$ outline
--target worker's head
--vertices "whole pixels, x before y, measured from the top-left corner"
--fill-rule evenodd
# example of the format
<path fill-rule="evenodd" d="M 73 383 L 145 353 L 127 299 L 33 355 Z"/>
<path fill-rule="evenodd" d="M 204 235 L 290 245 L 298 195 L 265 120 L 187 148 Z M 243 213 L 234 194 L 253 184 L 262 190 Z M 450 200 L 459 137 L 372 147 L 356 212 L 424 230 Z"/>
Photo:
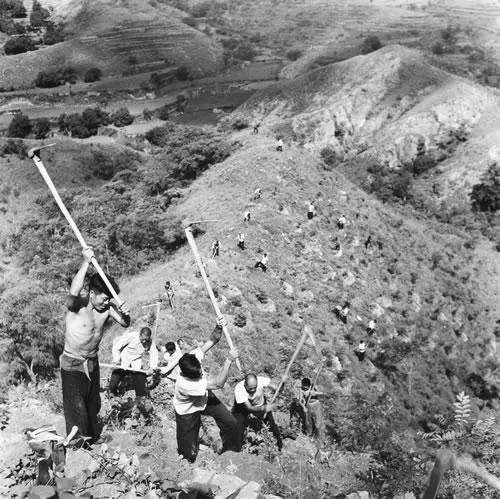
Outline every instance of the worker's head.
<path fill-rule="evenodd" d="M 166 281 L 165 286 L 166 289 L 168 289 L 172 286 L 171 285 L 170 281 Z"/>
<path fill-rule="evenodd" d="M 176 350 L 176 346 L 174 342 L 170 341 L 168 342 L 167 342 L 165 346 L 166 352 L 167 352 L 172 355 L 175 351 Z"/>
<path fill-rule="evenodd" d="M 187 341 L 183 338 L 181 337 L 177 339 L 177 345 L 181 351 L 185 351 L 189 349 L 189 345 Z"/>
<path fill-rule="evenodd" d="M 311 387 L 311 380 L 308 378 L 303 378 L 301 382 L 301 386 L 302 390 L 309 390 Z"/>
<path fill-rule="evenodd" d="M 192 380 L 199 380 L 202 376 L 202 370 L 201 365 L 199 361 L 195 355 L 189 353 L 185 353 L 180 359 L 178 364 L 180 369 L 181 374 L 186 378 Z"/>
<path fill-rule="evenodd" d="M 99 274 L 93 274 L 90 279 L 89 284 L 89 298 L 93 308 L 99 312 L 102 312 L 108 309 L 110 305 L 111 293 L 102 279 Z M 115 280 L 111 276 L 107 275 L 106 276 L 114 290 L 119 293 L 119 288 Z"/>
<path fill-rule="evenodd" d="M 255 374 L 251 373 L 250 373 L 245 376 L 245 378 L 244 385 L 245 389 L 249 395 L 254 395 L 257 389 L 257 378 Z"/>
<path fill-rule="evenodd" d="M 148 327 L 142 327 L 140 331 L 139 337 L 140 343 L 141 343 L 145 350 L 149 350 L 151 346 L 152 342 L 152 333 L 150 328 Z"/>

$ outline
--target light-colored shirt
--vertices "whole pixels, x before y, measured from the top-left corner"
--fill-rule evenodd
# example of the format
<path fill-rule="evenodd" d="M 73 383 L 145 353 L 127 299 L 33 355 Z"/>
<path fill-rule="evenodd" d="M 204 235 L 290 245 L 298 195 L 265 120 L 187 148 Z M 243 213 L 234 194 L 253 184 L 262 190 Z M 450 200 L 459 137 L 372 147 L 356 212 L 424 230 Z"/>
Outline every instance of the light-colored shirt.
<path fill-rule="evenodd" d="M 308 389 L 309 390 L 302 390 L 302 381 L 298 381 L 295 383 L 294 390 L 295 396 L 301 404 L 305 404 L 306 402 L 310 403 L 317 399 L 319 392 L 313 388 L 312 390 Z"/>
<path fill-rule="evenodd" d="M 140 341 L 140 331 L 132 331 L 119 336 L 113 341 L 112 352 L 113 362 L 118 363 L 118 361 L 123 368 L 143 369 L 143 356 L 147 352 Z M 155 369 L 158 365 L 159 358 L 158 349 L 153 341 L 149 350 L 149 366 L 144 366 L 147 370 L 147 368 Z"/>
<path fill-rule="evenodd" d="M 234 389 L 235 401 L 238 404 L 242 404 L 248 401 L 252 407 L 259 407 L 265 404 L 264 388 L 270 385 L 271 381 L 269 377 L 257 376 L 257 388 L 255 393 L 251 395 L 246 391 L 243 380 L 236 384 Z"/>
<path fill-rule="evenodd" d="M 205 409 L 208 400 L 207 379 L 205 373 L 202 371 L 202 377 L 198 380 L 193 380 L 186 378 L 180 373 L 176 381 L 175 386 L 173 403 L 176 413 L 180 415 L 184 415 L 202 411 Z M 204 357 L 204 353 L 199 347 L 190 352 L 201 362 Z"/>
<path fill-rule="evenodd" d="M 268 256 L 266 255 L 262 257 L 261 262 L 263 265 L 267 265 L 268 261 Z"/>
<path fill-rule="evenodd" d="M 171 354 L 167 352 L 164 355 L 164 359 L 167 363 L 167 365 L 161 368 L 161 373 L 170 379 L 175 381 L 178 377 L 179 371 L 178 363 L 183 354 L 182 350 L 179 347 L 177 343 L 175 343 L 175 347 L 176 347 L 175 351 Z"/>

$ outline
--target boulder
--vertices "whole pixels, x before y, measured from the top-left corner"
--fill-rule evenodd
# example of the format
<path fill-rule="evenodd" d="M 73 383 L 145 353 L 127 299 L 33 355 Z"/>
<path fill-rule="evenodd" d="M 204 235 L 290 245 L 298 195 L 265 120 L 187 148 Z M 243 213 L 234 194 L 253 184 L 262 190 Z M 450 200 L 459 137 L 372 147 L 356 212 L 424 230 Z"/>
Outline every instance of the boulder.
<path fill-rule="evenodd" d="M 81 449 L 74 450 L 69 448 L 67 451 L 65 469 L 65 476 L 68 478 L 72 478 L 76 480 L 87 472 L 93 473 L 100 468 L 98 461 L 91 456 L 88 452 Z"/>
<path fill-rule="evenodd" d="M 347 494 L 346 499 L 370 499 L 370 494 L 366 491 L 360 491 L 348 495 Z"/>
<path fill-rule="evenodd" d="M 294 292 L 294 289 L 292 285 L 285 281 L 283 281 L 282 286 L 281 288 L 284 294 L 288 296 L 292 296 Z"/>
<path fill-rule="evenodd" d="M 254 481 L 250 481 L 244 486 L 240 490 L 234 499 L 259 499 L 261 496 L 260 491 L 261 487 L 260 484 Z"/>
<path fill-rule="evenodd" d="M 273 313 L 276 311 L 276 307 L 274 302 L 270 299 L 265 303 L 262 303 L 258 302 L 257 305 L 258 309 L 262 312 L 269 313 Z"/>
<path fill-rule="evenodd" d="M 205 490 L 209 489 L 213 491 L 215 499 L 221 499 L 226 498 L 232 494 L 241 490 L 247 483 L 234 475 L 220 474 L 214 472 L 210 470 L 195 468 L 192 473 L 192 478 L 179 485 L 189 490 Z"/>
<path fill-rule="evenodd" d="M 382 306 L 377 303 L 374 303 L 372 306 L 372 313 L 375 317 L 379 317 L 383 315 L 385 311 L 384 310 Z"/>

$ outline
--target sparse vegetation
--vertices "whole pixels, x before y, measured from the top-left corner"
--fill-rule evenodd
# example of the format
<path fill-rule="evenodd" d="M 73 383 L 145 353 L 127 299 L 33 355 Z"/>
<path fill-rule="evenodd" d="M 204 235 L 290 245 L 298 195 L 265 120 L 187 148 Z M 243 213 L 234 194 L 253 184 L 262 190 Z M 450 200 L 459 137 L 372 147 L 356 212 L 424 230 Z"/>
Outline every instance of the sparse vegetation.
<path fill-rule="evenodd" d="M 380 40 L 377 36 L 373 35 L 371 35 L 364 39 L 360 49 L 361 54 L 367 54 L 377 50 L 381 48 L 382 44 Z"/>
<path fill-rule="evenodd" d="M 302 55 L 302 51 L 299 49 L 292 49 L 288 51 L 287 50 L 286 56 L 290 61 L 294 61 L 298 59 Z"/>
<path fill-rule="evenodd" d="M 87 70 L 84 76 L 84 82 L 91 83 L 89 82 L 94 82 L 100 80 L 102 75 L 102 71 L 98 68 L 94 67 Z"/>
<path fill-rule="evenodd" d="M 186 66 L 180 66 L 176 69 L 175 73 L 175 77 L 180 81 L 188 81 L 186 80 L 192 79 L 191 73 L 188 67 Z"/>
<path fill-rule="evenodd" d="M 477 211 L 488 212 L 497 212 L 500 208 L 500 166 L 495 162 L 490 166 L 488 170 L 481 179 L 481 183 L 474 185 L 470 195 L 472 203 L 472 208 Z"/>
<path fill-rule="evenodd" d="M 18 37 L 12 38 L 7 41 L 4 46 L 4 51 L 6 55 L 13 55 L 35 50 L 36 46 L 34 41 L 31 37 L 26 35 L 23 35 Z"/>
<path fill-rule="evenodd" d="M 59 69 L 44 71 L 40 71 L 37 76 L 35 81 L 35 85 L 42 88 L 50 88 L 59 86 L 64 84 L 67 82 L 72 83 L 76 83 L 77 74 L 74 68 L 70 67 L 67 67 Z"/>
<path fill-rule="evenodd" d="M 22 113 L 19 113 L 14 116 L 8 127 L 6 135 L 9 137 L 15 137 L 24 138 L 28 136 L 32 130 L 32 124 L 28 117 Z"/>
<path fill-rule="evenodd" d="M 118 127 L 123 127 L 132 124 L 135 118 L 132 116 L 127 108 L 120 108 L 115 112 L 111 115 L 110 119 L 113 124 Z"/>
<path fill-rule="evenodd" d="M 49 133 L 51 129 L 50 120 L 47 118 L 40 118 L 33 121 L 33 132 L 36 139 L 42 139 L 46 138 Z"/>

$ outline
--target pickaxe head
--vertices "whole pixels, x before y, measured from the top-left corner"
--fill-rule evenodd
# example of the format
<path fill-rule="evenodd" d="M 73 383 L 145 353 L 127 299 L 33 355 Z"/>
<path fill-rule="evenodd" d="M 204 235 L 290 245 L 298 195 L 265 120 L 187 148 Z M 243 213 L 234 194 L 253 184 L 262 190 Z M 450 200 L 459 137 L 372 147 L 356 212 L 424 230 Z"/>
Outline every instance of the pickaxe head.
<path fill-rule="evenodd" d="M 204 220 L 190 221 L 185 223 L 184 229 L 186 229 L 190 228 L 194 225 L 204 223 L 210 223 L 217 222 L 220 220 L 213 219 L 211 220 Z"/>
<path fill-rule="evenodd" d="M 28 157 L 31 159 L 35 156 L 39 157 L 39 151 L 42 149 L 54 146 L 57 144 L 53 143 L 50 143 L 52 144 L 43 145 L 32 148 L 28 151 Z"/>

